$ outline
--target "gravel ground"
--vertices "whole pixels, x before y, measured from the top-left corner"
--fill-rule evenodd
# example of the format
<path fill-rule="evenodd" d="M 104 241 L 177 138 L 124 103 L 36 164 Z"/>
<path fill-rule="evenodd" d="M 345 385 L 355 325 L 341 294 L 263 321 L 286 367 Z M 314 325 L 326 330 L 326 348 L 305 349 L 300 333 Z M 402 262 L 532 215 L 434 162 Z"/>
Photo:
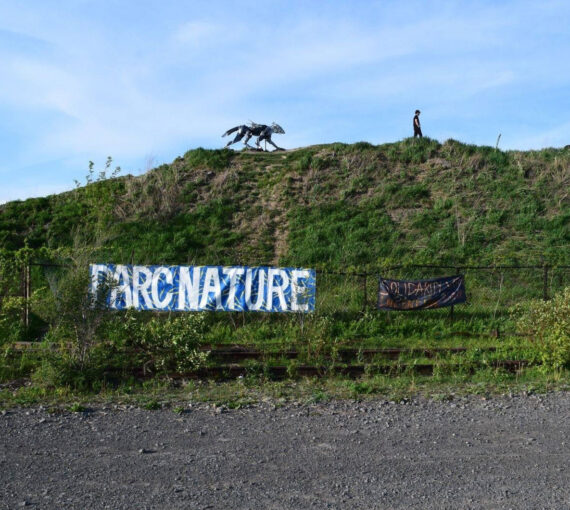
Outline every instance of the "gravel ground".
<path fill-rule="evenodd" d="M 167 409 L 154 411 L 103 405 L 83 413 L 49 413 L 42 408 L 5 410 L 0 417 L 0 508 L 12 509 L 24 507 L 58 509 L 290 509 L 325 508 L 370 509 L 390 508 L 453 509 L 461 508 L 570 509 L 570 393 L 501 397 L 485 400 L 475 397 L 447 402 L 421 400 L 395 404 L 386 401 L 338 402 L 310 405 L 289 404 L 276 408 L 269 403 L 235 411 L 199 405 L 188 406 L 181 415 Z"/>

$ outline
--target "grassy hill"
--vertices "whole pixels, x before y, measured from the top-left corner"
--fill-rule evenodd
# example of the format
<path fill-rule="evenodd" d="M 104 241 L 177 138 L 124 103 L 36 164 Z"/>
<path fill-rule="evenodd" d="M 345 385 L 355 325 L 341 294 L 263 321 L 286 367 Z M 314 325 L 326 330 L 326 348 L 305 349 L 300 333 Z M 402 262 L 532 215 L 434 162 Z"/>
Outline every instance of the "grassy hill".
<path fill-rule="evenodd" d="M 367 143 L 318 145 L 283 153 L 236 153 L 226 150 L 192 150 L 168 165 L 163 165 L 139 177 L 126 176 L 94 182 L 68 193 L 0 205 L 0 250 L 17 250 L 24 246 L 72 249 L 76 246 L 98 246 L 98 258 L 105 261 L 142 263 L 259 264 L 285 264 L 334 269 L 350 267 L 380 267 L 397 264 L 570 264 L 570 149 L 506 153 L 489 147 L 477 147 L 450 140 L 442 144 L 435 141 L 408 139 L 397 143 L 374 146 Z"/>
<path fill-rule="evenodd" d="M 524 359 L 541 363 L 558 356 L 549 366 L 564 366 L 570 359 L 570 326 L 563 296 L 554 301 L 557 317 L 530 300 L 559 291 L 570 284 L 570 255 L 570 148 L 523 152 L 473 146 L 449 140 L 443 144 L 425 138 L 375 146 L 368 143 L 318 145 L 285 152 L 267 153 L 196 149 L 141 176 L 111 177 L 90 171 L 86 184 L 66 193 L 4 204 L 0 209 L 0 345 L 9 346 L 14 340 L 42 338 L 59 344 L 63 355 L 18 356 L 8 347 L 0 363 L 0 379 L 30 374 L 42 388 L 68 384 L 99 387 L 112 370 L 127 377 L 131 369 L 191 370 L 220 364 L 203 353 L 209 346 L 236 345 L 257 350 L 261 356 L 244 363 L 253 374 L 264 374 L 275 363 L 285 363 L 292 375 L 302 363 L 339 367 L 341 350 L 349 347 L 360 356 L 365 349 L 400 348 L 411 350 L 397 359 L 398 366 L 415 366 L 426 360 L 418 349 L 466 347 L 465 354 L 446 352 L 438 362 L 468 364 L 469 370 L 451 371 L 466 377 L 475 362 L 488 367 L 498 361 Z M 145 314 L 99 314 L 85 306 L 86 265 L 91 262 L 144 264 L 267 265 L 310 267 L 320 270 L 317 280 L 317 312 L 308 316 L 268 314 L 183 314 L 176 316 Z M 388 314 L 375 311 L 376 274 L 406 278 L 437 276 L 465 266 L 492 266 L 500 269 L 467 272 L 468 303 L 457 309 L 451 320 L 448 309 Z M 34 260 L 75 266 L 77 271 L 31 267 L 32 295 L 26 300 L 9 296 L 20 295 L 23 264 Z M 523 337 L 509 308 L 515 304 L 540 312 L 539 316 L 526 315 Z M 551 319 L 563 336 L 554 344 L 535 327 Z M 25 300 L 31 308 L 31 327 L 21 328 Z M 374 357 L 366 366 L 385 371 L 387 362 Z M 538 270 L 511 272 L 503 266 L 539 266 Z M 421 266 L 450 266 L 449 270 L 417 269 Z M 295 359 L 283 358 L 285 352 L 295 352 Z"/>

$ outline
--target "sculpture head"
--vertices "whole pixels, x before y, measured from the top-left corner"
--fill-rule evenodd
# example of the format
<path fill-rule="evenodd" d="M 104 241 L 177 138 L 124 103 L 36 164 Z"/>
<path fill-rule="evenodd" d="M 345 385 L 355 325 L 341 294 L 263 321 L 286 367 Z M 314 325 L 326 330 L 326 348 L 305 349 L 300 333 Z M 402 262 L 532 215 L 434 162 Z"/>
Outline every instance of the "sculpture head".
<path fill-rule="evenodd" d="M 272 129 L 274 133 L 283 134 L 285 134 L 285 132 L 283 128 L 274 122 L 273 122 L 271 126 Z"/>

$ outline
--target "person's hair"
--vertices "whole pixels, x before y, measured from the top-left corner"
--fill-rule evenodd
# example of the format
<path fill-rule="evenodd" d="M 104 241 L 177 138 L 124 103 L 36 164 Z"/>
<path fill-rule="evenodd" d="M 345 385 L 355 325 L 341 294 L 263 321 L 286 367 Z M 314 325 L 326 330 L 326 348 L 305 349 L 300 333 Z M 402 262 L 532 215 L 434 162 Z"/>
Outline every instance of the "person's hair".
<path fill-rule="evenodd" d="M 416 114 L 422 113 L 419 111 L 421 110 L 416 110 L 415 113 Z"/>

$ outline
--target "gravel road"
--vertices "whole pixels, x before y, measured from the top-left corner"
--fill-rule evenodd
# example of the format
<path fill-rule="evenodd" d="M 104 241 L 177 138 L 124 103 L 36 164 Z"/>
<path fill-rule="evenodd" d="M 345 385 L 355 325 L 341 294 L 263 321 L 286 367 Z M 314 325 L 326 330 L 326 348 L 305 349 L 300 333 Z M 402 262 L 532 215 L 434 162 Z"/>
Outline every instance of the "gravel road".
<path fill-rule="evenodd" d="M 83 413 L 50 413 L 40 408 L 7 410 L 0 415 L 0 508 L 93 509 L 294 509 L 319 508 L 374 509 L 486 509 L 570 509 L 570 393 L 558 394 L 502 397 L 485 400 L 475 397 L 445 402 L 420 400 L 403 403 L 377 401 L 275 406 L 268 403 L 240 410 L 215 409 L 202 404 L 187 406 L 182 415 L 166 409 L 156 411 L 110 406 L 97 407 Z"/>

